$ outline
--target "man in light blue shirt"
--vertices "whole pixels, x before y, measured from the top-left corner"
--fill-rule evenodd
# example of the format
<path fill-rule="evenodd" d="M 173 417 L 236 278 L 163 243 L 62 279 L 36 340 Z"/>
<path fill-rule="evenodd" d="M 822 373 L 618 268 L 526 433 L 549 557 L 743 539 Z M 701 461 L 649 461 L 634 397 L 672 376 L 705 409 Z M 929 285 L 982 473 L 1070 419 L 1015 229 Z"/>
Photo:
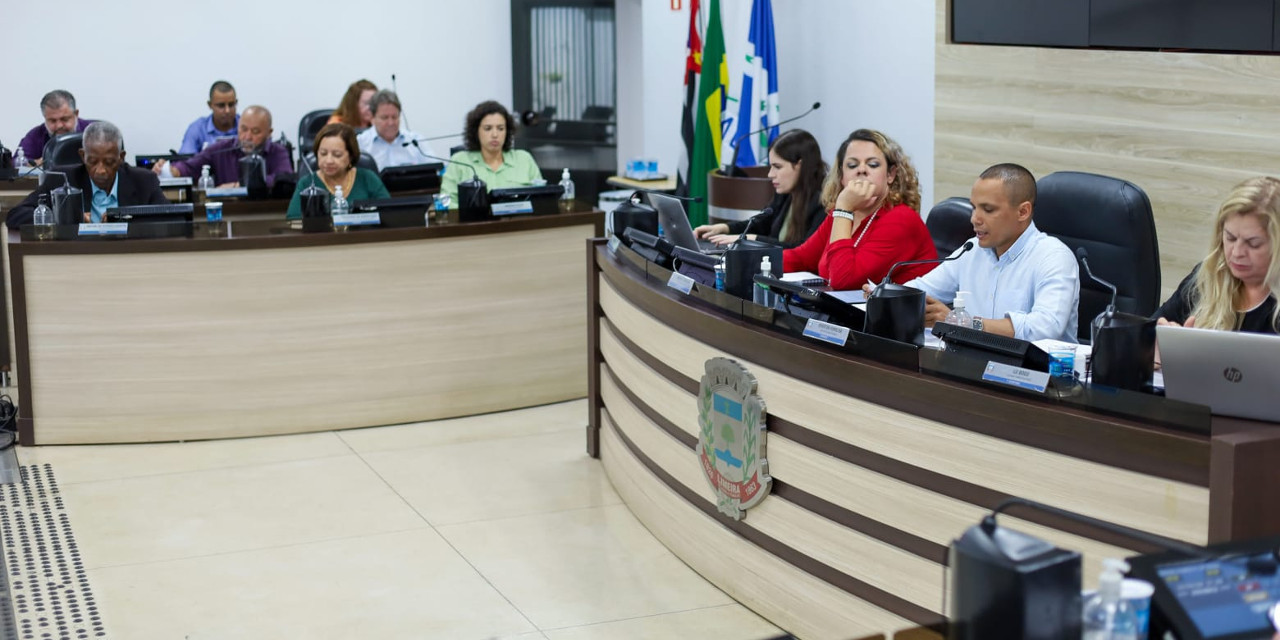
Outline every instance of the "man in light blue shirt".
<path fill-rule="evenodd" d="M 190 124 L 184 136 L 179 154 L 197 154 L 211 144 L 225 138 L 236 137 L 239 120 L 237 112 L 238 101 L 234 87 L 229 82 L 218 80 L 210 88 L 208 105 L 211 111 L 210 115 L 199 118 Z"/>
<path fill-rule="evenodd" d="M 1015 164 L 997 164 L 983 172 L 972 188 L 971 199 L 974 209 L 971 219 L 978 248 L 943 264 L 927 274 L 905 284 L 926 292 L 925 325 L 930 326 L 945 319 L 957 291 L 969 292 L 965 309 L 974 316 L 974 329 L 1030 341 L 1048 338 L 1075 343 L 1078 323 L 1079 284 L 1078 264 L 1073 254 L 1061 241 L 1038 230 L 1032 220 L 1036 189 L 1035 179 L 1027 169 Z"/>
<path fill-rule="evenodd" d="M 359 134 L 357 138 L 361 151 L 373 157 L 380 171 L 389 167 L 420 164 L 437 161 L 427 156 L 435 156 L 434 152 L 430 145 L 413 132 L 401 130 L 401 104 L 396 93 L 389 90 L 382 90 L 374 94 L 370 101 L 370 109 L 373 114 L 373 126 Z"/>

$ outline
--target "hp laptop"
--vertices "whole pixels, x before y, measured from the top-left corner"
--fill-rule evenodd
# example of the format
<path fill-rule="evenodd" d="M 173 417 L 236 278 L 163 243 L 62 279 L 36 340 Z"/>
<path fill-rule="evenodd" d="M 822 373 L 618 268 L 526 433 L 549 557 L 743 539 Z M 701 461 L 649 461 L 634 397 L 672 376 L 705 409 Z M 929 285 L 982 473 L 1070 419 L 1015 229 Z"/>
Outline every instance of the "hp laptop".
<path fill-rule="evenodd" d="M 1276 390 L 1280 388 L 1280 336 L 1241 332 L 1233 332 L 1166 326 L 1158 326 L 1157 336 L 1166 394 L 1169 398 L 1209 406 L 1213 414 L 1280 422 L 1280 403 L 1275 399 Z"/>
<path fill-rule="evenodd" d="M 698 240 L 694 234 L 681 200 L 664 194 L 649 192 L 647 196 L 658 214 L 660 224 L 663 230 L 663 236 L 675 246 L 703 253 L 723 253 L 724 248 L 704 240 Z"/>

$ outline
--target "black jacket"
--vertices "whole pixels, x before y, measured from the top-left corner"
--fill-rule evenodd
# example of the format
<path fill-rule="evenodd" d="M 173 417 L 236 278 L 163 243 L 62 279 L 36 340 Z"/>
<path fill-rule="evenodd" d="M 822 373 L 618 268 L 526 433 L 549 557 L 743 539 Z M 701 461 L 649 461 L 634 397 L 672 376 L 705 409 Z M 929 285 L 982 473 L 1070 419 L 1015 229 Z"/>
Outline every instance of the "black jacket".
<path fill-rule="evenodd" d="M 751 226 L 750 233 L 755 234 L 758 240 L 790 248 L 800 245 L 820 227 L 827 214 L 820 203 L 820 193 L 815 193 L 808 207 L 798 213 L 805 217 L 802 226 L 803 232 L 801 237 L 794 237 L 783 243 L 779 238 L 782 232 L 787 210 L 791 201 L 791 194 L 777 194 L 768 206 L 774 210 L 770 214 L 758 216 Z M 746 229 L 748 221 L 728 222 L 729 234 L 740 234 Z"/>
<path fill-rule="evenodd" d="M 158 178 L 150 171 L 122 164 L 118 171 L 117 196 L 119 206 L 129 206 L 147 204 L 164 204 L 168 202 L 161 190 Z M 61 180 L 49 179 L 8 213 L 5 223 L 13 230 L 24 224 L 30 224 L 40 194 L 47 193 L 61 185 Z M 86 208 L 90 207 L 92 199 L 92 186 L 87 168 L 82 163 L 67 170 L 67 177 L 70 183 L 83 191 L 84 204 Z"/>

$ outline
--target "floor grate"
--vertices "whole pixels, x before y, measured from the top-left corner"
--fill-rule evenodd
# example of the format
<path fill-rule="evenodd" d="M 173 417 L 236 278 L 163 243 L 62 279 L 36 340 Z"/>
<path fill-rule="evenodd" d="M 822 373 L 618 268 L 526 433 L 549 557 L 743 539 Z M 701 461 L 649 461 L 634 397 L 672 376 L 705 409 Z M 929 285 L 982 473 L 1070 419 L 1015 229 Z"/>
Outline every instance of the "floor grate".
<path fill-rule="evenodd" d="M 107 637 L 97 603 L 90 587 L 68 515 L 51 465 L 20 466 L 20 482 L 0 487 L 0 541 L 3 545 L 4 596 L 0 600 L 0 638 L 26 640 L 94 639 Z"/>

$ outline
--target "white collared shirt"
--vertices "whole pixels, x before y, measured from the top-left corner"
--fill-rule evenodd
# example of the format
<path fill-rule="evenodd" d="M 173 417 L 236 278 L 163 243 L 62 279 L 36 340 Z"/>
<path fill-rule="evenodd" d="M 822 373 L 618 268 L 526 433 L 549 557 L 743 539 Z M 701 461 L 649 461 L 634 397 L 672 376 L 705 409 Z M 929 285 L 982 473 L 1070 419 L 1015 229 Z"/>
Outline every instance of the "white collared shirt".
<path fill-rule="evenodd" d="M 362 152 L 370 154 L 376 162 L 379 170 L 389 167 L 439 162 L 435 159 L 426 157 L 436 155 L 429 142 L 424 141 L 413 132 L 401 131 L 393 141 L 389 142 L 377 135 L 376 128 L 371 127 L 357 136 L 358 143 Z M 417 147 L 409 143 L 414 140 L 418 140 Z"/>
<path fill-rule="evenodd" d="M 943 263 L 927 274 L 906 283 L 947 304 L 951 304 L 957 291 L 969 291 L 966 309 L 972 316 L 986 318 L 1009 318 L 1013 324 L 1016 338 L 1029 341 L 1047 338 L 1073 343 L 1077 342 L 1079 291 L 1079 272 L 1075 256 L 1060 240 L 1042 232 L 1032 223 L 1003 255 L 997 258 L 993 249 L 978 247 L 977 237 L 971 240 L 977 248 L 955 260 Z"/>

